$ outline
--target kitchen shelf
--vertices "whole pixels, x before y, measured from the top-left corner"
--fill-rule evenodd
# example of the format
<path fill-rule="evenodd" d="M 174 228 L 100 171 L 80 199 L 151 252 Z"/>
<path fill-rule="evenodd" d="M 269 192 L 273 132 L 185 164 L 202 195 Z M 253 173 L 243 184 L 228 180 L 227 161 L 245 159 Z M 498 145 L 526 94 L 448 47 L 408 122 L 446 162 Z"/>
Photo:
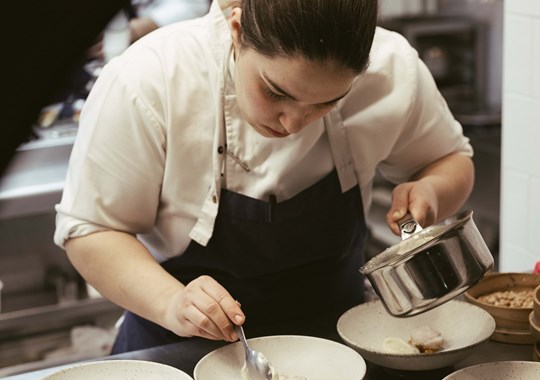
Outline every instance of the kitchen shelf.
<path fill-rule="evenodd" d="M 119 318 L 123 311 L 120 307 L 104 298 L 86 298 L 58 304 L 54 304 L 4 313 L 0 313 L 0 340 L 4 340 L 17 336 L 24 336 L 61 329 L 65 329 L 75 325 L 86 324 L 92 324 L 98 319 L 102 319 L 112 315 L 114 320 Z"/>
<path fill-rule="evenodd" d="M 15 217 L 53 211 L 54 205 L 60 201 L 65 181 L 69 158 L 75 139 L 75 134 L 66 134 L 59 137 L 35 140 L 22 145 L 16 152 L 11 162 L 0 181 L 0 219 Z"/>
<path fill-rule="evenodd" d="M 58 304 L 53 304 L 4 313 L 0 313 L 0 377 L 16 374 L 60 364 L 61 362 L 88 359 L 97 355 L 95 348 L 85 351 L 69 350 L 73 343 L 72 338 L 72 330 L 77 327 L 92 326 L 108 330 L 112 329 L 124 311 L 118 306 L 100 296 L 99 298 L 85 298 Z M 55 351 L 59 352 L 63 350 L 61 357 L 50 355 Z"/>

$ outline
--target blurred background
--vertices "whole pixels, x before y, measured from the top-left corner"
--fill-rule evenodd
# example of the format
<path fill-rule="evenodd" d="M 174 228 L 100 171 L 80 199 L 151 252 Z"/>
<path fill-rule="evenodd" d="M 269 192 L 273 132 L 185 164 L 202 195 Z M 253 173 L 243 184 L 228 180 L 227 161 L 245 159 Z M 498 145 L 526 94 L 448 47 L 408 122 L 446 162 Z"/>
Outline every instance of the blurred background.
<path fill-rule="evenodd" d="M 495 258 L 497 270 L 530 272 L 540 257 L 540 222 L 538 217 L 540 208 L 540 163 L 535 142 L 540 140 L 540 2 L 519 0 L 381 0 L 380 25 L 403 34 L 416 49 L 432 73 L 450 108 L 461 123 L 475 150 L 476 182 L 473 193 L 464 208 L 473 209 L 475 221 Z M 0 377 L 107 354 L 121 310 L 88 287 L 70 265 L 63 251 L 53 244 L 54 206 L 60 199 L 69 156 L 77 131 L 78 114 L 100 69 L 99 63 L 89 61 L 75 81 L 74 85 L 43 110 L 33 128 L 33 136 L 20 147 L 0 182 Z M 389 205 L 392 185 L 377 175 L 369 225 L 371 233 L 368 255 L 373 256 L 400 240 L 385 226 L 384 215 Z"/>

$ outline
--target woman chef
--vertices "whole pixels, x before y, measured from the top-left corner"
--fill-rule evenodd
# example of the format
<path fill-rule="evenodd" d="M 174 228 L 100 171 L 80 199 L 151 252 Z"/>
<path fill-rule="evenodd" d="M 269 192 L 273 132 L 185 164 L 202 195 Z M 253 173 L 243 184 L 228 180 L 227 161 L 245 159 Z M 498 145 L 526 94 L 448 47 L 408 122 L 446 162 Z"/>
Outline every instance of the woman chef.
<path fill-rule="evenodd" d="M 115 343 L 114 353 L 144 348 L 198 336 L 215 340 L 236 341 L 233 324 L 244 324 L 248 335 L 297 333 L 315 335 L 334 330 L 337 319 L 345 310 L 363 302 L 361 267 L 366 236 L 365 212 L 369 208 L 371 187 L 376 169 L 397 185 L 386 221 L 397 234 L 395 222 L 408 211 L 425 227 L 456 212 L 469 195 L 473 183 L 472 149 L 416 53 L 399 34 L 376 28 L 377 0 L 244 0 L 231 3 L 215 0 L 206 16 L 159 29 L 136 43 L 104 69 L 85 104 L 61 203 L 57 207 L 56 244 L 65 247 L 70 260 L 85 279 L 104 296 L 128 310 Z"/>

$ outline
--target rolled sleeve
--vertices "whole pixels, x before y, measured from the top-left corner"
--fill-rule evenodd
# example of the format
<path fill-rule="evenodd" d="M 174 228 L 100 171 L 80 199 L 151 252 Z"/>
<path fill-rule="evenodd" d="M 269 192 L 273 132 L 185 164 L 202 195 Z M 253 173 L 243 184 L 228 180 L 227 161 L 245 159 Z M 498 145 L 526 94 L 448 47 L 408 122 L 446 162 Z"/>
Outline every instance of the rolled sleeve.
<path fill-rule="evenodd" d="M 64 190 L 60 204 L 56 205 L 57 216 L 56 220 L 55 243 L 63 247 L 67 239 L 105 230 L 117 230 L 134 234 L 148 232 L 154 224 L 159 206 L 160 188 L 163 175 L 165 154 L 164 143 L 164 135 L 159 122 L 153 115 L 155 114 L 128 84 L 129 68 L 122 67 L 121 61 L 117 60 L 110 63 L 101 74 L 89 97 L 81 114 L 78 135 L 71 156 Z"/>
<path fill-rule="evenodd" d="M 472 157 L 473 151 L 468 138 L 464 136 L 462 126 L 455 120 L 428 69 L 404 37 L 394 32 L 378 28 L 376 33 L 368 70 L 357 78 L 349 95 L 338 104 L 347 132 L 355 166 L 362 189 L 366 189 L 365 194 L 366 203 L 369 203 L 369 191 L 373 179 L 377 171 L 394 184 L 401 183 L 410 179 L 412 175 L 433 162 L 451 153 L 459 153 Z"/>
<path fill-rule="evenodd" d="M 463 129 L 459 122 L 455 120 L 445 100 L 440 93 L 428 69 L 421 60 L 417 60 L 416 77 L 416 90 L 410 110 L 406 118 L 401 137 L 397 139 L 391 153 L 380 165 L 381 173 L 391 181 L 397 183 L 407 180 L 414 174 L 428 164 L 451 153 L 460 153 L 472 158 L 473 150 L 468 138 L 463 135 Z"/>

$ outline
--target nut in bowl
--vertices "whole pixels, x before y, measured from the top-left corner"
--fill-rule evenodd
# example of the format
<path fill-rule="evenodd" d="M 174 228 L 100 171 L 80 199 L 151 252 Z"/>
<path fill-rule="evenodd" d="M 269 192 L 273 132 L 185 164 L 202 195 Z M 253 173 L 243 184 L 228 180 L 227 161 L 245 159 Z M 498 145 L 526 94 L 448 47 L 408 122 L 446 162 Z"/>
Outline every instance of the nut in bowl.
<path fill-rule="evenodd" d="M 383 367 L 394 369 L 416 371 L 439 369 L 453 365 L 469 356 L 476 347 L 488 339 L 495 329 L 495 321 L 488 313 L 480 308 L 462 301 L 452 300 L 424 313 L 407 318 L 395 317 L 387 312 L 381 301 L 377 300 L 356 306 L 343 314 L 338 321 L 337 328 L 339 334 L 346 343 L 361 354 L 366 360 Z M 389 350 L 385 343 L 390 339 L 396 339 L 401 342 L 407 344 L 411 338 L 411 333 L 426 327 L 441 334 L 442 344 L 439 350 L 431 353 L 414 352 L 406 353 L 399 350 Z"/>
<path fill-rule="evenodd" d="M 540 285 L 540 275 L 528 273 L 491 273 L 483 278 L 479 283 L 464 293 L 465 300 L 470 303 L 482 308 L 491 314 L 496 322 L 496 330 L 492 337 L 493 340 L 510 343 L 531 344 L 533 340 L 529 326 L 529 315 L 533 310 L 533 297 L 534 289 Z"/>

